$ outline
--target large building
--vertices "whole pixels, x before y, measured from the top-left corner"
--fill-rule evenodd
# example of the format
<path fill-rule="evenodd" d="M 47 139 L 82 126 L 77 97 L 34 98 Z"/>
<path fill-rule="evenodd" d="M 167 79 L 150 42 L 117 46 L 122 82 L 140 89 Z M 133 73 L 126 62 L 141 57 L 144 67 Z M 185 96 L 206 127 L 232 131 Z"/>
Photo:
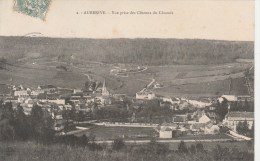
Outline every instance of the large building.
<path fill-rule="evenodd" d="M 253 125 L 254 121 L 254 113 L 252 112 L 229 112 L 226 116 L 224 120 L 223 119 L 223 123 L 227 125 L 227 127 L 228 127 L 232 130 L 236 132 L 236 129 L 239 122 L 243 122 L 246 121 L 248 125 L 249 129 L 251 129 Z"/>
<path fill-rule="evenodd" d="M 155 98 L 155 94 L 151 91 L 147 91 L 146 90 L 138 92 L 136 94 L 136 99 L 138 99 L 151 100 Z"/>
<path fill-rule="evenodd" d="M 29 97 L 29 94 L 27 90 L 19 90 L 21 91 L 16 91 L 14 92 L 14 96 L 26 98 L 27 97 Z"/>

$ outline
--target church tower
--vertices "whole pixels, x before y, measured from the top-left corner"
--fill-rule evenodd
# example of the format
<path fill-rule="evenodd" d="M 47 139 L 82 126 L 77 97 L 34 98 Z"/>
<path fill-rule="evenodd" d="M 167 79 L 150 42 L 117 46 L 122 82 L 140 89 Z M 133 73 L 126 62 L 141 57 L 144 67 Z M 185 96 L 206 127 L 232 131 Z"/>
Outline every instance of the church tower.
<path fill-rule="evenodd" d="M 102 96 L 109 96 L 109 92 L 106 87 L 105 82 L 105 81 L 104 79 L 102 90 Z"/>

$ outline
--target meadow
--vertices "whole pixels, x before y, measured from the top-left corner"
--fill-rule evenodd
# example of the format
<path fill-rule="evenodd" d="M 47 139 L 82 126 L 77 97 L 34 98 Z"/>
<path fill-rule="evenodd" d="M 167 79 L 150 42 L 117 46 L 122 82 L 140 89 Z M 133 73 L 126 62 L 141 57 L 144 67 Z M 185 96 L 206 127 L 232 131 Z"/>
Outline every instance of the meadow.
<path fill-rule="evenodd" d="M 76 136 L 80 136 L 84 134 L 89 137 L 90 135 L 95 136 L 95 139 L 98 140 L 111 140 L 115 139 L 119 137 L 123 137 L 131 139 L 131 138 L 134 139 L 140 137 L 148 139 L 155 136 L 156 134 L 155 130 L 153 128 L 145 127 L 110 127 L 98 126 L 84 132 L 75 134 Z"/>
<path fill-rule="evenodd" d="M 182 153 L 170 151 L 164 151 L 167 146 L 160 147 L 162 146 L 151 147 L 141 146 L 141 147 L 133 145 L 134 146 L 129 146 L 122 150 L 118 151 L 113 150 L 108 147 L 102 150 L 98 151 L 93 151 L 85 147 L 71 147 L 71 146 L 55 144 L 51 145 L 44 145 L 29 141 L 27 142 L 0 142 L 0 160 L 3 161 L 67 161 L 120 161 L 124 160 L 131 161 L 210 161 L 217 161 L 221 160 L 232 161 L 237 161 L 238 159 L 242 161 L 254 161 L 254 156 L 252 152 L 253 148 L 253 144 L 249 144 L 248 142 L 234 142 L 226 143 L 220 142 L 213 145 L 212 143 L 203 143 L 204 149 L 208 152 L 187 153 Z M 217 144 L 221 147 L 220 149 L 216 148 Z M 185 143 L 188 148 L 190 144 Z M 169 145 L 170 150 L 172 145 Z M 176 148 L 178 145 L 176 143 Z"/>
<path fill-rule="evenodd" d="M 207 96 L 210 97 L 214 97 L 219 96 L 225 94 L 246 95 L 249 93 L 245 84 L 245 81 L 243 77 L 240 78 L 238 78 L 232 79 L 232 84 L 230 92 L 229 91 L 230 79 L 221 80 L 206 82 L 202 82 L 186 84 L 178 85 L 172 85 L 166 88 L 163 88 L 155 89 L 156 93 L 160 95 L 178 96 L 195 97 L 203 97 Z"/>

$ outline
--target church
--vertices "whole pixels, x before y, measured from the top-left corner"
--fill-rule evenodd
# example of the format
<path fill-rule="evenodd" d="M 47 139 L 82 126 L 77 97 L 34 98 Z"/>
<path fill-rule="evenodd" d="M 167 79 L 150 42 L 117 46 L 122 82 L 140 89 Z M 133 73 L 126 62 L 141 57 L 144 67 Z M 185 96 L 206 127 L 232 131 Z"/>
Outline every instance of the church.
<path fill-rule="evenodd" d="M 106 87 L 105 80 L 104 80 L 101 92 L 101 96 L 100 96 L 95 97 L 100 100 L 101 105 L 110 105 L 111 104 L 111 100 L 110 93 L 107 89 Z"/>

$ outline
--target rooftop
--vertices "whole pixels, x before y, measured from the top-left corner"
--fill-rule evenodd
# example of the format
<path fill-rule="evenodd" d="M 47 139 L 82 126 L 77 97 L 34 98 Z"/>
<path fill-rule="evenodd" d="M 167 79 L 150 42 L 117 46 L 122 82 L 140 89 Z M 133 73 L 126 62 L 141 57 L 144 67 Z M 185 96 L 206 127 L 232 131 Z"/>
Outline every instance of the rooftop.
<path fill-rule="evenodd" d="M 231 117 L 233 117 L 240 118 L 238 117 L 243 118 L 254 118 L 254 112 L 231 112 L 228 114 L 226 115 L 230 118 Z"/>

